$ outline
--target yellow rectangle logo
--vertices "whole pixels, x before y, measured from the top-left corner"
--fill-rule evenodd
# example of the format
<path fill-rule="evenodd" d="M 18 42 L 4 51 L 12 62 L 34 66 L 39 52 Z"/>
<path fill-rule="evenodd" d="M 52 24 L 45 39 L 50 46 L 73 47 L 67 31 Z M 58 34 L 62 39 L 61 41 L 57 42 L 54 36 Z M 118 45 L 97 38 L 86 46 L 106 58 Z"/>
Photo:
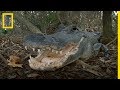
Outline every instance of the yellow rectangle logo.
<path fill-rule="evenodd" d="M 7 29 L 13 29 L 13 13 L 2 13 L 2 28 Z"/>
<path fill-rule="evenodd" d="M 120 79 L 120 11 L 118 11 L 118 65 L 117 63 L 118 67 L 118 79 Z"/>

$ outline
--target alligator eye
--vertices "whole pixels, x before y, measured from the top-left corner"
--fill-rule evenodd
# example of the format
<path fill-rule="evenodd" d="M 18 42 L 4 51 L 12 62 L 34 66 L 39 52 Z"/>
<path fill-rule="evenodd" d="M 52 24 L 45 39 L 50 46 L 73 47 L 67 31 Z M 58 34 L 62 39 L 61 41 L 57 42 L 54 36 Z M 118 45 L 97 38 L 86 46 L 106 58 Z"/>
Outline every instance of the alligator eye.
<path fill-rule="evenodd" d="M 73 30 L 77 30 L 77 27 L 75 26 L 72 27 Z"/>
<path fill-rule="evenodd" d="M 76 30 L 78 28 L 74 27 L 73 26 L 73 30 Z"/>
<path fill-rule="evenodd" d="M 74 27 L 73 25 L 72 30 L 78 30 L 78 29 L 75 25 Z"/>

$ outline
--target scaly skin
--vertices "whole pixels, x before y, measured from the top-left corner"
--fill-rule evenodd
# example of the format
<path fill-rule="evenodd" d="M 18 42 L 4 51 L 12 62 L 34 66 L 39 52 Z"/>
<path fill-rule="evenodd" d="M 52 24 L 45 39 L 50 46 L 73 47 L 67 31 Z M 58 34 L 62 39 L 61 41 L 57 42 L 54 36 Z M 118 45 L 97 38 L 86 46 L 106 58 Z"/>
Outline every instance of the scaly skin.
<path fill-rule="evenodd" d="M 79 58 L 84 59 L 86 60 L 95 55 L 97 55 L 101 47 L 103 47 L 105 51 L 108 51 L 108 49 L 102 44 L 98 42 L 98 40 L 100 37 L 100 33 L 98 32 L 94 32 L 80 31 L 79 27 L 73 26 L 71 25 L 67 27 L 60 27 L 57 31 L 56 33 L 49 35 L 44 35 L 44 36 L 41 34 L 33 34 L 25 37 L 23 45 L 27 47 L 28 48 L 32 48 L 39 49 L 38 52 L 39 52 L 38 56 L 34 58 L 32 57 L 28 60 L 31 68 L 37 70 L 46 70 L 50 71 L 51 70 L 55 70 L 71 63 L 79 59 Z"/>

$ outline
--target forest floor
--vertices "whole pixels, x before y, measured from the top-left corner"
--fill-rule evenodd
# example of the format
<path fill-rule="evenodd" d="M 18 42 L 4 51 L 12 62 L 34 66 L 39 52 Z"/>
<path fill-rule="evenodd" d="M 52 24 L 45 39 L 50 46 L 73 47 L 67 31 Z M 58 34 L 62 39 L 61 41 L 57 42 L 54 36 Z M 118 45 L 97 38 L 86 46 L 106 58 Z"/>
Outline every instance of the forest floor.
<path fill-rule="evenodd" d="M 1 39 L 0 37 L 0 79 L 116 79 L 117 77 L 117 46 L 116 41 L 109 45 L 108 47 L 110 51 L 110 59 L 105 62 L 101 51 L 97 57 L 94 57 L 86 61 L 85 63 L 91 65 L 89 66 L 94 67 L 94 70 L 93 70 L 89 68 L 84 68 L 81 64 L 79 60 L 76 61 L 66 66 L 55 71 L 37 71 L 33 70 L 29 67 L 28 62 L 29 56 L 28 58 L 29 53 L 30 52 L 26 51 L 22 44 L 22 43 L 21 39 L 12 40 L 9 38 L 2 37 Z M 19 64 L 20 62 L 19 66 L 10 65 L 10 63 L 6 61 L 9 61 L 16 58 L 19 59 L 18 62 Z M 16 57 L 13 57 L 14 56 Z M 14 61 L 13 62 L 14 64 Z"/>

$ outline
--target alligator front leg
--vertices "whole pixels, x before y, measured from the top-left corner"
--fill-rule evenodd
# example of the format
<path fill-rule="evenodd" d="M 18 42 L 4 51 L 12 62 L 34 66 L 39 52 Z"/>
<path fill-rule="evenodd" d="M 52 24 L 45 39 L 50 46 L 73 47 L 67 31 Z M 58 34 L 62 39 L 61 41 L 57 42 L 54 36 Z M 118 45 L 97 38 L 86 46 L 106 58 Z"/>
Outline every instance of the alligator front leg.
<path fill-rule="evenodd" d="M 101 49 L 104 53 L 104 57 L 108 59 L 109 57 L 109 49 L 107 48 L 108 47 L 101 43 L 96 43 L 96 45 L 95 43 L 93 47 L 95 54 L 95 56 L 97 56 L 100 50 Z"/>

